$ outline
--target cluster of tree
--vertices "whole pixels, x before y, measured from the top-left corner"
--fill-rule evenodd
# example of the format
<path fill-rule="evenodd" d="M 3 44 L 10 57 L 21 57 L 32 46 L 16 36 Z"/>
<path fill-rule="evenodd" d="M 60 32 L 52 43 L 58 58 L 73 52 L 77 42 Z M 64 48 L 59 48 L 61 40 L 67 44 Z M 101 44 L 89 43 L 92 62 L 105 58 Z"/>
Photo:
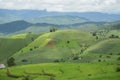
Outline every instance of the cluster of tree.
<path fill-rule="evenodd" d="M 57 29 L 58 28 L 52 27 L 50 28 L 50 32 L 55 32 Z"/>
<path fill-rule="evenodd" d="M 98 34 L 97 36 L 97 32 L 93 32 L 92 35 L 93 36 L 97 37 L 96 38 L 96 40 L 99 39 Z"/>
<path fill-rule="evenodd" d="M 113 34 L 108 37 L 110 38 L 119 38 L 119 36 Z"/>

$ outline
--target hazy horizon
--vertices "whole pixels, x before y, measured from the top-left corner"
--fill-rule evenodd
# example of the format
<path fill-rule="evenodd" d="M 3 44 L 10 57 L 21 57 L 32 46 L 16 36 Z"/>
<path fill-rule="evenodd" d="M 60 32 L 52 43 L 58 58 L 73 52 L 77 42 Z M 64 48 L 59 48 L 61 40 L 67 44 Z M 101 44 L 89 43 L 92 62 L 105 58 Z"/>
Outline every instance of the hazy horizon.
<path fill-rule="evenodd" d="M 13 1 L 7 0 L 0 0 L 0 9 L 16 10 L 44 10 L 48 11 L 63 12 L 93 12 L 108 13 L 113 13 L 118 14 L 120 13 L 120 9 L 117 7 L 120 7 L 120 0 L 89 0 L 91 1 L 85 0 L 76 0 L 78 1 L 72 0 L 64 0 L 66 1 L 62 0 L 33 0 L 35 1 L 31 0 L 11 0 Z"/>

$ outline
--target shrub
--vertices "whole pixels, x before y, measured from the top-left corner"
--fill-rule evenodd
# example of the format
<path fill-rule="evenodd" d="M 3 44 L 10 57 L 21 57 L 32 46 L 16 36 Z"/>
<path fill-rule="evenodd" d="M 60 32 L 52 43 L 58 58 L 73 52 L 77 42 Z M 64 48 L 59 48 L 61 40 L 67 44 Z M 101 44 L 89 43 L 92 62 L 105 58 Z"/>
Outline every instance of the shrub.
<path fill-rule="evenodd" d="M 117 59 L 119 62 L 120 58 L 120 57 L 118 57 Z"/>
<path fill-rule="evenodd" d="M 23 59 L 22 62 L 27 62 L 27 60 L 25 59 Z"/>
<path fill-rule="evenodd" d="M 106 58 L 112 58 L 110 56 L 106 56 Z"/>
<path fill-rule="evenodd" d="M 117 54 L 120 55 L 120 53 Z"/>
<path fill-rule="evenodd" d="M 31 49 L 30 47 L 30 51 L 33 51 L 32 47 Z"/>
<path fill-rule="evenodd" d="M 77 56 L 73 57 L 73 60 L 79 60 L 79 58 L 80 57 Z"/>
<path fill-rule="evenodd" d="M 39 47 L 35 46 L 34 45 L 34 49 L 37 49 Z"/>
<path fill-rule="evenodd" d="M 9 67 L 17 65 L 15 63 L 15 59 L 12 57 L 7 60 L 7 64 Z"/>
<path fill-rule="evenodd" d="M 71 41 L 67 41 L 68 45 L 70 42 Z"/>
<path fill-rule="evenodd" d="M 116 72 L 120 72 L 120 67 L 117 67 L 116 70 Z"/>
<path fill-rule="evenodd" d="M 108 37 L 110 38 L 119 38 L 119 36 L 113 34 Z"/>
<path fill-rule="evenodd" d="M 96 32 L 93 32 L 92 35 L 95 36 L 97 35 Z"/>
<path fill-rule="evenodd" d="M 99 62 L 101 62 L 100 58 L 98 61 Z"/>
<path fill-rule="evenodd" d="M 21 54 L 23 51 L 24 50 L 21 50 Z"/>
<path fill-rule="evenodd" d="M 109 54 L 112 55 L 112 53 Z"/>
<path fill-rule="evenodd" d="M 61 62 L 57 59 L 55 60 L 53 61 L 55 62 Z"/>
<path fill-rule="evenodd" d="M 88 74 L 88 76 L 91 76 L 91 74 Z"/>

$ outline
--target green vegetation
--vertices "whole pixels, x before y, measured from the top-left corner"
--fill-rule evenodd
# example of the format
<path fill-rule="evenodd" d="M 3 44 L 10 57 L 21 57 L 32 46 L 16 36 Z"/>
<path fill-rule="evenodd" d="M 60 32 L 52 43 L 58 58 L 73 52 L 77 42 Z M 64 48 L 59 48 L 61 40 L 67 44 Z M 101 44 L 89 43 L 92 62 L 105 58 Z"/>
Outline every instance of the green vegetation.
<path fill-rule="evenodd" d="M 15 53 L 20 50 L 24 47 L 28 45 L 28 44 L 32 42 L 32 40 L 30 39 L 34 38 L 34 39 L 39 35 L 27 34 L 26 37 L 24 33 L 24 36 L 22 33 L 22 35 L 16 35 L 5 38 L 0 38 L 0 62 L 5 62 L 3 61 L 9 59 L 7 58 L 13 55 Z M 19 38 L 18 36 L 19 36 L 21 37 Z"/>
<path fill-rule="evenodd" d="M 29 32 L 26 34 L 21 34 L 5 37 L 7 38 L 0 38 L 0 62 L 8 65 L 8 68 L 0 70 L 0 80 L 52 80 L 102 80 L 119 80 L 120 64 L 119 65 L 120 57 L 120 30 L 108 30 L 103 28 L 89 32 L 82 31 L 78 30 L 56 30 L 53 26 L 51 29 L 50 27 L 50 32 L 45 33 L 36 35 L 31 32 Z M 12 45 L 13 47 L 10 46 Z"/>
<path fill-rule="evenodd" d="M 12 57 L 8 59 L 7 62 L 8 67 L 15 66 L 16 64 L 15 63 L 15 59 Z"/>
<path fill-rule="evenodd" d="M 58 61 L 64 60 L 62 61 L 66 60 L 68 61 L 70 60 L 71 62 L 71 56 L 74 54 L 83 52 L 88 46 L 93 44 L 97 42 L 93 36 L 89 33 L 84 32 L 75 30 L 59 30 L 61 31 L 57 31 L 53 33 L 49 32 L 50 33 L 46 33 L 40 36 L 32 42 L 29 45 L 22 49 L 14 55 L 12 56 L 16 59 L 16 63 L 19 64 L 27 64 L 31 63 L 48 62 L 54 62 L 56 60 L 60 60 Z M 63 44 L 61 43 L 66 44 L 60 46 L 60 43 Z M 27 60 L 27 62 L 23 62 L 23 60 Z M 81 37 L 84 36 L 86 37 Z M 68 42 L 69 40 L 69 44 Z M 75 44 L 72 44 L 73 43 Z M 67 47 L 64 47 L 65 46 Z"/>
<path fill-rule="evenodd" d="M 120 15 L 116 14 L 112 14 L 87 12 L 81 13 L 77 12 L 49 12 L 45 10 L 8 10 L 0 9 L 0 45 L 0 80 L 120 80 L 120 21 L 116 20 L 120 20 Z M 116 22 L 109 22 L 111 21 L 115 21 Z"/>
<path fill-rule="evenodd" d="M 106 39 L 108 40 L 104 40 L 94 45 L 87 49 L 88 52 L 95 53 L 107 54 L 111 53 L 118 54 L 120 51 L 120 44 L 119 46 L 120 42 L 120 39 Z M 114 46 L 114 47 L 113 48 L 113 46 Z"/>
<path fill-rule="evenodd" d="M 14 75 L 14 77 L 9 75 L 10 76 L 7 76 L 6 69 L 0 70 L 0 73 L 3 73 L 1 74 L 0 75 L 0 79 L 3 80 L 7 80 L 5 79 L 10 80 L 89 80 L 87 79 L 92 80 L 119 80 L 119 76 L 120 76 L 119 70 L 117 62 L 101 62 L 103 63 L 99 62 L 101 63 L 48 63 L 40 64 L 28 65 L 13 67 L 9 68 L 9 73 L 12 75 Z M 18 76 L 18 78 L 15 78 L 15 76 Z"/>

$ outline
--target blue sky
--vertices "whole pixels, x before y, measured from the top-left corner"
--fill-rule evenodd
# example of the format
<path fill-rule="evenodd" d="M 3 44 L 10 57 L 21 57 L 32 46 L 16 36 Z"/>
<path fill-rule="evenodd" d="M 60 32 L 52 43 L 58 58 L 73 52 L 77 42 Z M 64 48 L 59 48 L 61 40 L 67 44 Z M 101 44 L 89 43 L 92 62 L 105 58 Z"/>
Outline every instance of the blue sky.
<path fill-rule="evenodd" d="M 0 0 L 0 8 L 3 9 L 29 9 L 40 10 L 47 9 L 47 11 L 55 11 L 70 12 L 74 11 L 75 12 L 89 12 L 87 11 L 94 12 L 99 12 L 114 13 L 120 13 L 120 0 Z"/>

